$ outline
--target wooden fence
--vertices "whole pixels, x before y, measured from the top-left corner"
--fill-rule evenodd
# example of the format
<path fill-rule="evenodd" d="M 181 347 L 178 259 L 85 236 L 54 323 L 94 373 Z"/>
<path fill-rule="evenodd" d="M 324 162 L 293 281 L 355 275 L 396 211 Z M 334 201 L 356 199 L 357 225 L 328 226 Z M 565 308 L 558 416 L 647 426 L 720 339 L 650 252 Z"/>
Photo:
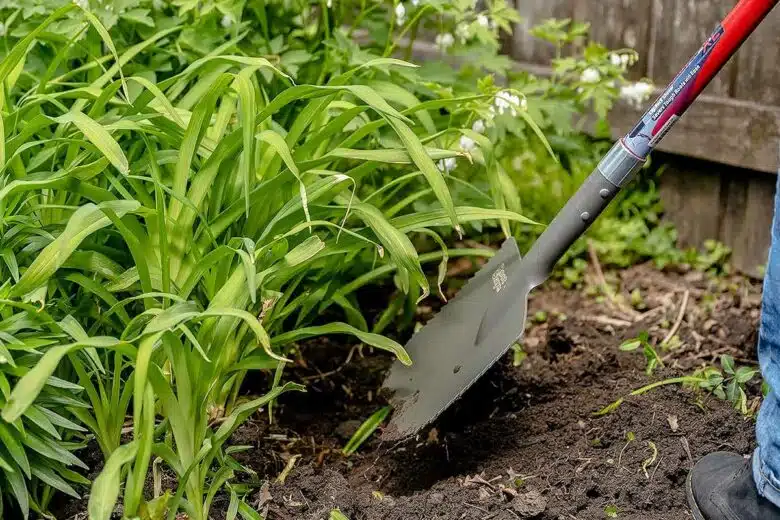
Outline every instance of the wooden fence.
<path fill-rule="evenodd" d="M 662 179 L 662 193 L 669 217 L 678 227 L 683 245 L 699 245 L 706 239 L 717 238 L 733 248 L 735 267 L 752 274 L 758 274 L 758 266 L 765 263 L 770 237 L 775 177 L 778 167 L 778 144 L 780 140 L 780 75 L 776 73 L 780 58 L 780 13 L 774 11 L 714 81 L 661 145 L 659 150 L 697 160 L 668 157 L 671 167 Z M 736 0 L 514 0 L 523 19 L 507 44 L 507 51 L 520 65 L 536 69 L 550 64 L 555 48 L 529 35 L 529 28 L 547 18 L 570 18 L 591 22 L 591 38 L 612 48 L 633 47 L 642 57 L 630 74 L 633 79 L 649 78 L 661 88 L 668 83 L 735 4 Z M 632 128 L 641 112 L 627 105 L 621 105 L 611 116 L 616 139 Z"/>

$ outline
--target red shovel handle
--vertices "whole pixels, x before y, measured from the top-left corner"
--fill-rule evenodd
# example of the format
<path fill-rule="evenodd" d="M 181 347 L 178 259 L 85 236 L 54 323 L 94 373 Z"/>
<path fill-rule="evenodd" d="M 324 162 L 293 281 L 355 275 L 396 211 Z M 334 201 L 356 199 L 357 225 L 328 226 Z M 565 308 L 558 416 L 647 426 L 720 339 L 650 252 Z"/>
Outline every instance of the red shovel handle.
<path fill-rule="evenodd" d="M 622 141 L 627 150 L 640 160 L 644 160 L 701 93 L 761 22 L 777 4 L 779 0 L 741 0 L 717 28 L 699 51 L 688 63 L 631 132 Z"/>

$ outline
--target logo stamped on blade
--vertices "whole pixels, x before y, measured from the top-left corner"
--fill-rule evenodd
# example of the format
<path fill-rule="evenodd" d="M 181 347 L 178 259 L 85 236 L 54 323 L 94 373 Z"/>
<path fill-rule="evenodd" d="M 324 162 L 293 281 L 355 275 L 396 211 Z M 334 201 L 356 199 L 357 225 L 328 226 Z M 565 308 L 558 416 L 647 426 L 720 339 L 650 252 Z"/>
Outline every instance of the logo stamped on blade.
<path fill-rule="evenodd" d="M 492 274 L 492 278 L 493 288 L 496 293 L 499 293 L 506 285 L 508 278 L 505 269 L 505 264 L 502 263 L 497 270 L 497 271 Z"/>

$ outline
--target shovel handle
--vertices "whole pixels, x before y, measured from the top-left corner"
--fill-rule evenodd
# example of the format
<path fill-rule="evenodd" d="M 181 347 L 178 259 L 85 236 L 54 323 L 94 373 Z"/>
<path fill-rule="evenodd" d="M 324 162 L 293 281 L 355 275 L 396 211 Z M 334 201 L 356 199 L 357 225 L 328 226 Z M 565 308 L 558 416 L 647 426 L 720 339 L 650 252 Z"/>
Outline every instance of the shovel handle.
<path fill-rule="evenodd" d="M 777 4 L 779 0 L 741 0 L 716 29 L 698 52 L 674 79 L 663 93 L 629 133 L 617 142 L 532 247 L 524 261 L 534 263 L 537 274 L 533 283 L 539 284 L 548 277 L 554 266 L 576 239 L 581 236 L 635 174 L 645 163 L 650 153 L 667 134 L 690 106 L 761 22 Z"/>

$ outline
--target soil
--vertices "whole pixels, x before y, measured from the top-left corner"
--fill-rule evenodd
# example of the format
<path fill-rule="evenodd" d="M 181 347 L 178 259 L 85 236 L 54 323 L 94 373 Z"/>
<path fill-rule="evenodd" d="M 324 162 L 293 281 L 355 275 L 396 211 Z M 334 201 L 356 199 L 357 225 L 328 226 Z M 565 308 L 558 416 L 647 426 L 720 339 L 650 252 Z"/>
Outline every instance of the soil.
<path fill-rule="evenodd" d="M 266 416 L 253 418 L 238 430 L 230 442 L 256 448 L 236 455 L 240 462 L 253 469 L 266 484 L 252 496 L 252 505 L 269 520 L 326 519 L 337 507 L 349 520 L 518 519 L 557 520 L 593 520 L 613 517 L 628 520 L 677 520 L 691 518 L 685 502 L 684 482 L 695 460 L 717 449 L 748 455 L 754 448 L 754 420 L 715 397 L 675 385 L 664 386 L 637 397 L 627 397 L 630 392 L 649 383 L 683 375 L 712 364 L 723 354 L 733 355 L 739 365 L 755 365 L 755 348 L 760 302 L 760 283 L 739 276 L 714 278 L 701 273 L 662 272 L 647 264 L 616 273 L 606 274 L 611 286 L 621 288 L 614 298 L 592 294 L 603 280 L 592 273 L 584 289 L 565 289 L 553 281 L 532 295 L 523 349 L 527 355 L 517 367 L 511 352 L 430 428 L 403 444 L 385 445 L 374 435 L 351 457 L 343 457 L 340 450 L 361 423 L 385 403 L 377 393 L 391 360 L 382 353 L 357 350 L 351 346 L 324 339 L 302 345 L 293 376 L 306 382 L 308 393 L 284 395 L 274 413 L 274 424 L 268 425 Z M 647 330 L 665 364 L 648 377 L 642 352 L 620 352 L 619 344 Z M 760 384 L 754 383 L 747 388 L 751 414 L 759 407 Z M 619 408 L 600 417 L 593 414 L 621 397 L 626 399 Z M 278 479 L 292 457 L 297 457 L 282 484 Z M 227 501 L 218 497 L 214 509 L 225 511 Z M 431 310 L 423 308 L 419 321 L 429 319 Z"/>

